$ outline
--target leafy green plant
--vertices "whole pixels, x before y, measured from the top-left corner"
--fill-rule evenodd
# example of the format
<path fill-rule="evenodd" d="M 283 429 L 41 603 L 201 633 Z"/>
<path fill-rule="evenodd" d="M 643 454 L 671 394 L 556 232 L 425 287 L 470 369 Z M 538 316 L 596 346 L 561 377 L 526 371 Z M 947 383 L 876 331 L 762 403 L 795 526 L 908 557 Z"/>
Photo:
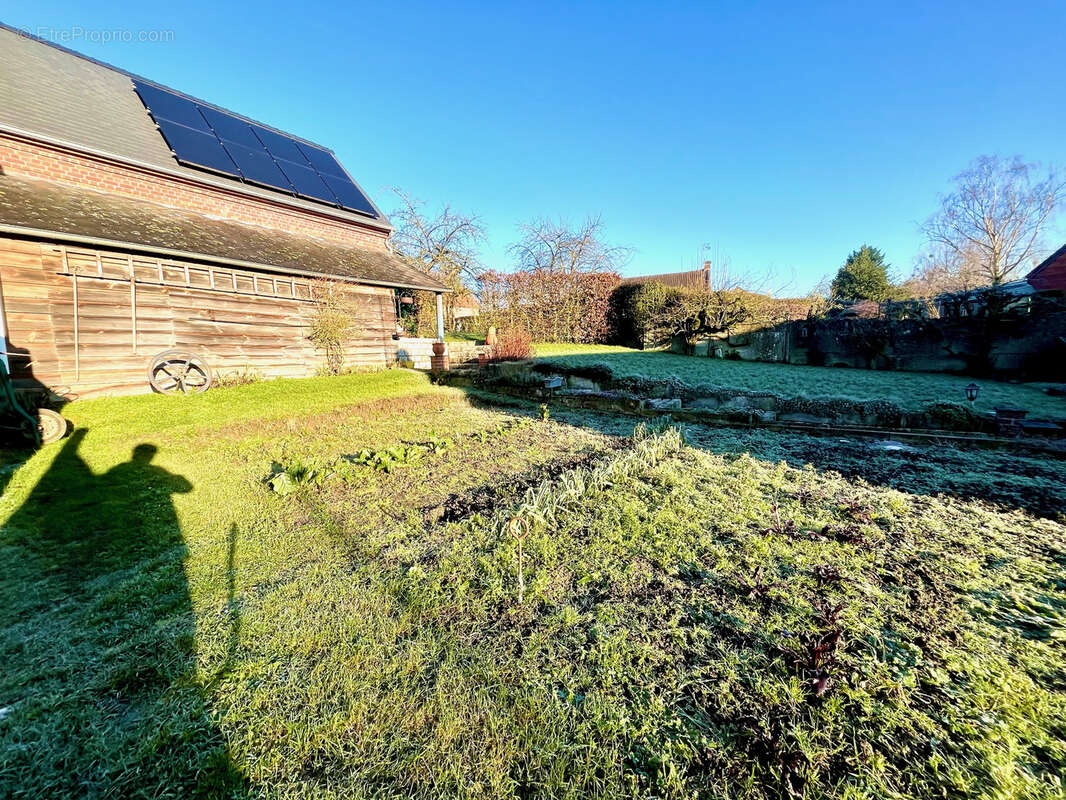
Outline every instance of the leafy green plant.
<path fill-rule="evenodd" d="M 452 448 L 454 443 L 451 439 L 440 437 L 433 433 L 425 445 L 433 455 L 440 455 L 446 452 Z"/>
<path fill-rule="evenodd" d="M 427 451 L 426 446 L 414 444 L 412 445 L 401 445 L 375 450 L 365 448 L 349 458 L 350 462 L 367 466 L 375 470 L 390 473 L 396 468 L 410 466 L 420 461 Z"/>
<path fill-rule="evenodd" d="M 546 422 L 550 419 L 550 410 L 547 404 L 541 404 L 538 409 L 539 413 L 539 417 L 541 421 Z"/>
<path fill-rule="evenodd" d="M 273 463 L 270 476 L 265 480 L 271 490 L 277 494 L 283 496 L 294 493 L 302 488 L 315 485 L 321 480 L 322 476 L 321 470 L 297 459 L 287 464 Z"/>

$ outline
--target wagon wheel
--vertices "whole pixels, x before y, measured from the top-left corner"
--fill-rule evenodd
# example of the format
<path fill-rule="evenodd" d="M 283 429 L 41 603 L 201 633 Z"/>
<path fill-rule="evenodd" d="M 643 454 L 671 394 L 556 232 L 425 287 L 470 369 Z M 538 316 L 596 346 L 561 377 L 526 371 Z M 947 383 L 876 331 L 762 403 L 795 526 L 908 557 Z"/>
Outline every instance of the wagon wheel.
<path fill-rule="evenodd" d="M 65 436 L 67 432 L 67 422 L 58 412 L 45 408 L 40 408 L 37 412 L 37 419 L 36 430 L 39 435 L 41 444 L 48 444 L 57 441 Z"/>
<path fill-rule="evenodd" d="M 148 380 L 153 390 L 162 394 L 193 394 L 203 392 L 211 386 L 213 379 L 212 373 L 205 360 L 193 353 L 179 350 L 171 350 L 159 354 L 151 361 L 148 372 Z"/>

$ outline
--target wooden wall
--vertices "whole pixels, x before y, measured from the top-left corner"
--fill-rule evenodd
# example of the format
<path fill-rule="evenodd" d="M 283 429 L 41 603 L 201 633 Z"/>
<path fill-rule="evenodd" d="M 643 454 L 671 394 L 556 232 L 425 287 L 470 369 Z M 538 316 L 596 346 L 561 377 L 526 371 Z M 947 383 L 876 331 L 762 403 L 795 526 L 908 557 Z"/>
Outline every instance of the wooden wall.
<path fill-rule="evenodd" d="M 265 377 L 313 375 L 323 364 L 323 356 L 306 337 L 315 307 L 311 299 L 314 279 L 148 257 L 140 255 L 0 237 L 0 293 L 3 299 L 9 351 L 24 354 L 9 356 L 12 372 L 22 386 L 34 381 L 74 395 L 147 391 L 146 366 L 157 353 L 173 348 L 190 349 L 204 356 L 216 374 L 253 369 Z M 392 289 L 344 284 L 356 313 L 358 335 L 347 350 L 346 365 L 362 367 L 383 366 L 388 358 L 396 318 Z"/>

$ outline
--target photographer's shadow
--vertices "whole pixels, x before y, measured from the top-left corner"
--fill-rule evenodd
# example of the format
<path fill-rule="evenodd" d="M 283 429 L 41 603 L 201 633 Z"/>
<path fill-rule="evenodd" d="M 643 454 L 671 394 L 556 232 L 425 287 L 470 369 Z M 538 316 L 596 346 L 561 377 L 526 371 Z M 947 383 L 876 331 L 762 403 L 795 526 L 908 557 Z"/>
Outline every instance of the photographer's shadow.
<path fill-rule="evenodd" d="M 0 705 L 10 705 L 0 730 L 0 751 L 7 753 L 0 775 L 0 796 L 22 785 L 53 785 L 58 795 L 240 796 L 246 783 L 231 762 L 225 740 L 212 721 L 196 668 L 195 645 L 196 626 L 183 566 L 186 548 L 172 497 L 194 488 L 188 480 L 154 463 L 158 448 L 148 443 L 134 446 L 130 459 L 97 476 L 78 453 L 87 432 L 80 429 L 72 434 L 20 508 L 7 520 L 0 534 L 0 552 L 14 569 L 0 581 L 0 596 L 8 632 L 24 619 L 27 627 L 19 647 L 8 646 L 0 686 Z"/>

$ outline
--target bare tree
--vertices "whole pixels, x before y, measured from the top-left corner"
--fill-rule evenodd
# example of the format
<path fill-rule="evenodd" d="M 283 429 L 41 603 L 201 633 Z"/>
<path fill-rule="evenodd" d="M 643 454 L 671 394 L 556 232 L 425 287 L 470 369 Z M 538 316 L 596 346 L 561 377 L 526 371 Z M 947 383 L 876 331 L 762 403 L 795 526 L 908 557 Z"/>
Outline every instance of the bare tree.
<path fill-rule="evenodd" d="M 1048 222 L 1063 203 L 1066 181 L 1052 170 L 1041 179 L 1039 165 L 1023 163 L 1020 158 L 1004 159 L 994 156 L 982 156 L 954 178 L 955 190 L 941 197 L 941 209 L 925 222 L 922 229 L 933 247 L 939 249 L 947 272 L 970 270 L 977 264 L 983 283 L 998 285 L 1015 278 L 1023 267 L 1033 264 L 1042 251 L 1042 235 Z"/>
<path fill-rule="evenodd" d="M 930 298 L 940 294 L 972 290 L 989 283 L 989 279 L 981 261 L 981 257 L 976 248 L 970 247 L 957 251 L 941 245 L 933 248 L 919 259 L 912 275 L 903 285 L 906 292 L 915 297 Z"/>
<path fill-rule="evenodd" d="M 522 238 L 509 248 L 520 270 L 543 270 L 553 275 L 615 271 L 627 261 L 631 252 L 628 248 L 610 245 L 603 241 L 603 224 L 600 216 L 589 216 L 581 225 L 574 227 L 562 220 L 539 219 L 518 226 Z"/>
<path fill-rule="evenodd" d="M 700 306 L 694 314 L 678 321 L 673 332 L 675 336 L 682 336 L 689 352 L 693 350 L 693 343 L 696 338 L 722 333 L 728 334 L 732 329 L 755 319 L 757 311 L 754 305 L 744 293 L 721 290 L 713 290 L 701 294 Z"/>
<path fill-rule="evenodd" d="M 454 302 L 471 293 L 468 286 L 475 283 L 482 270 L 480 259 L 480 245 L 486 240 L 482 221 L 476 215 L 465 215 L 455 211 L 447 204 L 433 216 L 426 212 L 424 203 L 398 188 L 392 188 L 402 205 L 389 215 L 395 226 L 391 241 L 396 254 L 413 265 L 417 269 L 438 279 L 451 289 L 452 293 L 445 296 L 445 314 L 450 321 L 453 317 Z M 420 309 L 430 304 L 416 295 L 416 304 Z"/>
<path fill-rule="evenodd" d="M 568 341 L 570 332 L 579 329 L 587 284 L 586 277 L 590 275 L 614 273 L 628 260 L 631 252 L 628 248 L 608 244 L 603 237 L 603 224 L 600 216 L 589 216 L 577 227 L 563 220 L 539 219 L 519 226 L 521 238 L 509 248 L 519 271 L 528 274 L 530 291 L 527 301 L 538 307 L 555 309 L 552 320 L 552 330 L 546 334 L 554 341 Z"/>

